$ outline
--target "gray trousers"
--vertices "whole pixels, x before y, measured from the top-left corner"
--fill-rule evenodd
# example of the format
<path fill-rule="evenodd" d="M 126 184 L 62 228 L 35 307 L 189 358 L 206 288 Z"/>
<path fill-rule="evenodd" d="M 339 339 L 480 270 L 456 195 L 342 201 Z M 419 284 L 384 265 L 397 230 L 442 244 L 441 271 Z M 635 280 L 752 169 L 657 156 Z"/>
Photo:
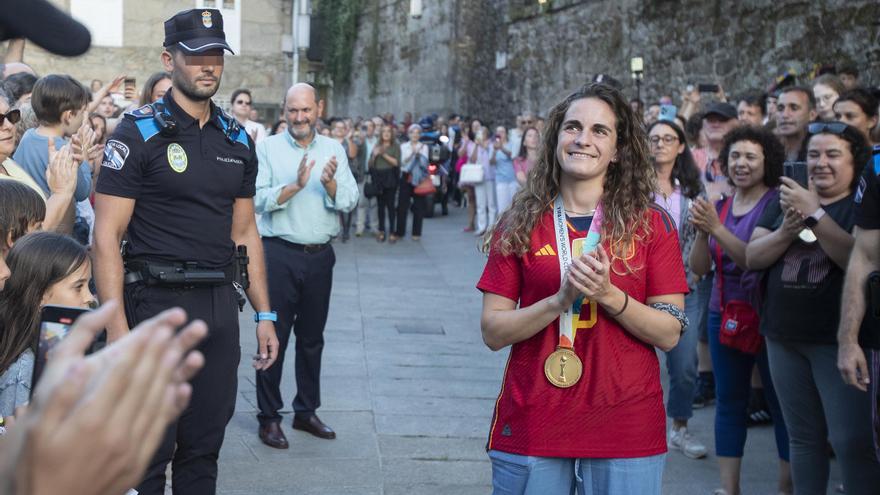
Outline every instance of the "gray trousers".
<path fill-rule="evenodd" d="M 880 465 L 874 455 L 870 395 L 844 383 L 837 367 L 837 346 L 776 341 L 767 338 L 768 355 L 773 384 L 776 390 L 790 438 L 790 459 L 794 488 L 797 495 L 826 495 L 829 476 L 829 459 L 826 442 L 830 441 L 839 462 L 847 495 L 876 495 L 880 489 Z"/>

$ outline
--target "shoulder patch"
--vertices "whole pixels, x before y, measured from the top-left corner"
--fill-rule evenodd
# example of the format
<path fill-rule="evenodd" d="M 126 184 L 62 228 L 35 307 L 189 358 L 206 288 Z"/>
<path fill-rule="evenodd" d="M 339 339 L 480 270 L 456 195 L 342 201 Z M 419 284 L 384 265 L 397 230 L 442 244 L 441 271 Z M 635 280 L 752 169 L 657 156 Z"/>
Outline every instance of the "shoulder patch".
<path fill-rule="evenodd" d="M 116 170 L 120 170 L 123 168 L 125 161 L 129 155 L 130 151 L 129 147 L 125 144 L 115 139 L 111 139 L 106 143 L 103 156 L 102 166 Z"/>
<path fill-rule="evenodd" d="M 667 210 L 660 206 L 655 204 L 651 204 L 650 208 L 657 212 L 664 224 L 667 233 L 671 232 L 675 230 L 673 221 L 670 214 Z"/>
<path fill-rule="evenodd" d="M 152 106 L 148 104 L 131 111 L 126 114 L 131 116 L 137 119 L 143 118 L 152 117 L 154 112 Z"/>
<path fill-rule="evenodd" d="M 136 126 L 144 140 L 145 143 L 151 138 L 160 133 L 160 130 L 154 119 L 152 118 L 142 118 L 135 121 Z"/>

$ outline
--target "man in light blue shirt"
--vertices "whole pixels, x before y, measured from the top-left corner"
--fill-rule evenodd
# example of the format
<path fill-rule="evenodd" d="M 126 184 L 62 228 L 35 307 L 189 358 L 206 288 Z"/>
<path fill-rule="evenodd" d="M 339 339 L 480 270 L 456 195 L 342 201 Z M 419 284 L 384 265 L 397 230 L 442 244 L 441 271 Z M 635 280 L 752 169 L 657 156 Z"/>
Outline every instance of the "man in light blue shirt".
<path fill-rule="evenodd" d="M 292 328 L 296 338 L 295 362 L 297 393 L 293 403 L 294 414 L 293 428 L 308 432 L 320 438 L 333 439 L 336 433 L 316 416 L 316 411 L 320 404 L 320 373 L 324 328 L 328 313 L 335 255 L 330 242 L 340 231 L 339 212 L 350 212 L 357 206 L 359 193 L 358 186 L 350 170 L 345 150 L 336 140 L 316 134 L 315 124 L 323 108 L 323 101 L 318 101 L 314 87 L 300 82 L 287 91 L 284 109 L 289 131 L 271 136 L 258 143 L 256 148 L 259 164 L 256 182 L 255 210 L 262 215 L 258 223 L 264 246 L 271 304 L 277 311 L 276 330 L 279 342 L 278 360 L 270 369 L 257 371 L 257 393 L 261 441 L 270 447 L 286 449 L 289 445 L 280 425 L 281 417 L 278 411 L 283 407 L 280 386 L 285 352 Z"/>

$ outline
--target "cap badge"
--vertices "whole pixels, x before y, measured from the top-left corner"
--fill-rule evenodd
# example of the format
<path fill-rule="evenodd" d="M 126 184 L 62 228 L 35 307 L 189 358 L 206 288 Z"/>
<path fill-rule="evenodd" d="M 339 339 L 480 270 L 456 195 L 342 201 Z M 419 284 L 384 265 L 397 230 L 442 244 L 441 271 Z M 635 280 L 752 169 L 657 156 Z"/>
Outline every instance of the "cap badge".
<path fill-rule="evenodd" d="M 202 22 L 205 28 L 210 28 L 213 26 L 212 19 L 212 15 L 210 11 L 205 11 L 201 14 L 202 18 Z"/>
<path fill-rule="evenodd" d="M 167 149 L 167 158 L 170 166 L 175 172 L 180 173 L 184 172 L 187 168 L 188 164 L 188 158 L 186 153 L 182 146 L 177 143 L 171 143 Z"/>

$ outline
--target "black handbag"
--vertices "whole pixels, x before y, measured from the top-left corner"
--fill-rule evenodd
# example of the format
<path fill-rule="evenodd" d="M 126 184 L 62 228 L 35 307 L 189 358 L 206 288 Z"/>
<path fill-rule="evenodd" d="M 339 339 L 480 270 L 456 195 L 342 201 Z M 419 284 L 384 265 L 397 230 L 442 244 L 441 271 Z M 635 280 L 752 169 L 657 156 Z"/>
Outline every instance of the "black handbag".
<path fill-rule="evenodd" d="M 368 178 L 364 184 L 364 196 L 369 199 L 377 197 L 380 193 L 380 189 L 378 185 L 371 179 L 373 178 Z"/>

